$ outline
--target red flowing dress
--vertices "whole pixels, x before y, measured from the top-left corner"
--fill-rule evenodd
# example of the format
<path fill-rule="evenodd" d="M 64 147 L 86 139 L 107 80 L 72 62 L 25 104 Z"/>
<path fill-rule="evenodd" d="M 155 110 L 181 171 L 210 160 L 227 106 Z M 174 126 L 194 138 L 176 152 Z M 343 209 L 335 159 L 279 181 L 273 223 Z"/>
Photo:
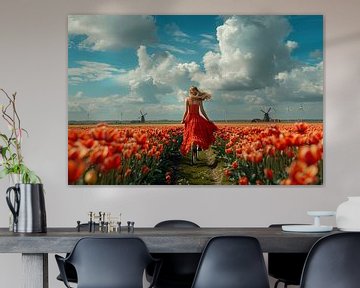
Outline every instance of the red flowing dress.
<path fill-rule="evenodd" d="M 199 111 L 200 104 L 196 103 L 192 103 L 189 100 L 189 108 L 188 113 L 185 119 L 185 125 L 182 144 L 180 148 L 180 152 L 184 155 L 188 154 L 191 149 L 191 144 L 198 145 L 201 149 L 205 150 L 209 148 L 209 146 L 215 142 L 215 138 L 213 134 L 218 128 L 215 124 L 209 121 L 202 116 Z"/>

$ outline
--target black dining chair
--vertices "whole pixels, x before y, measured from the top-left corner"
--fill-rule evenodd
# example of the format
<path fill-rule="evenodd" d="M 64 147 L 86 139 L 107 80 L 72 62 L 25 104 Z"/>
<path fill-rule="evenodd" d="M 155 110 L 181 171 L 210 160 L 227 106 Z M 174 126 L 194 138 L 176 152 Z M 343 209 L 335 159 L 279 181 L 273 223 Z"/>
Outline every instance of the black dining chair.
<path fill-rule="evenodd" d="M 96 287 L 107 288 L 143 288 L 143 275 L 146 268 L 149 264 L 156 262 L 159 264 L 155 266 L 154 281 L 156 281 L 156 276 L 160 267 L 160 262 L 152 258 L 144 242 L 138 238 L 109 238 L 105 237 L 99 238 L 89 238 L 80 239 L 68 257 L 64 258 L 58 255 L 55 256 L 60 272 L 61 276 L 66 287 L 70 287 L 65 270 L 65 263 L 69 263 L 74 266 L 77 274 L 77 288 L 92 288 Z M 149 287 L 154 287 L 152 282 Z"/>
<path fill-rule="evenodd" d="M 339 233 L 326 236 L 317 241 L 311 249 L 305 264 L 301 280 L 300 288 L 356 288 L 360 287 L 360 275 L 359 271 L 360 263 L 360 232 L 348 232 L 346 233 Z"/>
<path fill-rule="evenodd" d="M 64 265 L 65 274 L 67 278 L 67 281 L 73 283 L 77 283 L 77 274 L 75 269 L 74 266 L 69 263 L 65 262 Z M 80 229 L 84 229 L 88 230 L 89 228 L 89 224 L 87 223 L 84 223 L 80 224 Z M 56 278 L 58 280 L 63 282 L 63 279 L 60 273 Z M 95 223 L 95 225 L 94 229 L 98 230 L 99 228 L 99 224 L 97 223 Z M 67 253 L 66 256 L 67 258 L 69 255 L 69 253 Z"/>
<path fill-rule="evenodd" d="M 302 272 L 307 255 L 307 253 L 268 253 L 268 275 L 278 280 L 274 283 L 274 288 L 277 288 L 280 283 L 283 283 L 284 287 L 285 288 L 289 285 L 300 285 L 300 281 Z M 271 228 L 281 228 L 282 225 L 289 225 L 287 224 L 273 224 L 268 227 Z"/>
<path fill-rule="evenodd" d="M 67 282 L 73 283 L 77 283 L 77 274 L 74 266 L 71 264 L 67 262 L 64 262 L 64 273 L 66 276 Z M 55 278 L 58 280 L 64 282 L 63 278 L 61 274 L 57 274 L 59 275 Z M 69 254 L 67 254 L 66 256 L 67 258 Z"/>
<path fill-rule="evenodd" d="M 161 259 L 162 263 L 162 266 L 158 276 L 154 287 L 159 288 L 190 288 L 192 284 L 196 271 L 201 255 L 200 253 L 156 253 L 158 254 L 151 254 L 158 259 Z M 157 223 L 155 226 L 156 229 L 161 229 L 168 228 L 172 229 L 181 228 L 201 228 L 196 223 L 186 220 L 168 220 Z M 147 278 L 148 280 L 152 279 L 153 272 L 153 268 L 151 265 L 147 270 Z"/>
<path fill-rule="evenodd" d="M 208 243 L 203 252 L 195 277 L 192 288 L 269 288 L 269 285 L 266 268 L 260 245 L 256 238 L 245 236 L 220 236 L 211 239 Z"/>

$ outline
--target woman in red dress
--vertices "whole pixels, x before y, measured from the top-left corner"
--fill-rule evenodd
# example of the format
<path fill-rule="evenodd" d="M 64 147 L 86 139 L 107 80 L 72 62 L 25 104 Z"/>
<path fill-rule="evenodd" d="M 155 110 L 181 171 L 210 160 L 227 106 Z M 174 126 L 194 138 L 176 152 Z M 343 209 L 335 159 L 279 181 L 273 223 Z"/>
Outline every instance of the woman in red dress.
<path fill-rule="evenodd" d="M 180 150 L 183 155 L 186 155 L 191 149 L 192 153 L 192 162 L 193 160 L 193 153 L 197 151 L 198 147 L 204 150 L 208 149 L 210 145 L 214 143 L 215 139 L 214 132 L 218 129 L 214 123 L 210 121 L 204 109 L 203 105 L 203 101 L 211 98 L 211 95 L 205 92 L 199 91 L 197 87 L 191 87 L 189 91 L 189 97 L 186 98 L 185 103 L 185 110 L 181 124 L 182 122 L 185 126 L 183 137 L 183 141 Z"/>

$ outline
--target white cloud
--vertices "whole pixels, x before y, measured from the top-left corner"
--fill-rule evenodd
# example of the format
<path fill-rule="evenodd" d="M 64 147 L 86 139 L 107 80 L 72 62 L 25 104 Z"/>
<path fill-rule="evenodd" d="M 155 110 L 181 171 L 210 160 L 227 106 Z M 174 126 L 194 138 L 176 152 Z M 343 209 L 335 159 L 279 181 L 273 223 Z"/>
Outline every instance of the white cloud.
<path fill-rule="evenodd" d="M 74 98 L 82 98 L 84 95 L 85 94 L 81 91 L 79 91 L 75 94 Z"/>
<path fill-rule="evenodd" d="M 184 108 L 183 102 L 179 102 L 178 104 L 150 103 L 145 103 L 141 97 L 135 97 L 135 95 L 125 95 L 114 94 L 112 95 L 104 95 L 96 97 L 91 97 L 84 95 L 80 98 L 76 98 L 75 95 L 69 97 L 68 106 L 68 113 L 69 121 L 103 120 L 126 120 L 124 121 L 138 120 L 139 114 L 139 110 L 147 114 L 146 118 L 151 120 L 172 119 L 178 119 Z"/>
<path fill-rule="evenodd" d="M 209 34 L 200 34 L 200 36 L 206 39 L 214 41 L 212 40 L 216 40 L 214 36 Z"/>
<path fill-rule="evenodd" d="M 187 54 L 187 55 L 191 54 L 195 54 L 198 53 L 194 50 L 186 48 L 180 48 L 172 45 L 166 44 L 160 44 L 156 46 L 167 51 L 174 52 L 174 53 Z"/>
<path fill-rule="evenodd" d="M 80 48 L 97 51 L 114 50 L 130 47 L 137 47 L 142 44 L 153 43 L 156 39 L 156 29 L 154 19 L 152 16 L 145 16 L 141 15 L 137 16 L 111 15 L 72 15 L 68 17 L 68 32 L 70 36 L 77 35 L 85 35 L 86 37 L 80 44 Z"/>
<path fill-rule="evenodd" d="M 317 60 L 322 59 L 323 55 L 323 52 L 321 50 L 317 49 L 313 51 L 311 51 L 309 56 L 312 58 Z"/>
<path fill-rule="evenodd" d="M 162 95 L 171 92 L 171 88 L 166 85 L 160 83 L 156 83 L 153 78 L 149 77 L 147 78 L 142 79 L 142 81 L 131 80 L 129 84 L 130 84 L 131 97 L 128 99 L 133 99 L 131 98 L 135 97 L 139 99 L 142 99 L 142 102 L 147 103 L 157 103 L 159 102 L 158 95 Z"/>
<path fill-rule="evenodd" d="M 73 102 L 75 101 L 70 100 L 68 104 L 68 111 L 71 112 L 80 112 L 85 113 L 87 112 L 85 108 L 81 106 L 78 102 Z"/>
<path fill-rule="evenodd" d="M 217 38 L 219 46 L 219 52 L 209 51 L 203 58 L 205 72 L 197 74 L 195 78 L 202 86 L 218 90 L 246 90 L 259 89 L 274 84 L 274 75 L 279 72 L 289 70 L 294 64 L 290 57 L 290 52 L 286 44 L 281 44 L 290 31 L 290 25 L 285 17 L 277 16 L 233 16 L 225 20 L 224 24 L 217 27 Z"/>
<path fill-rule="evenodd" d="M 88 82 L 99 81 L 112 78 L 121 73 L 125 71 L 124 70 L 116 68 L 109 64 L 97 62 L 81 61 L 75 62 L 81 66 L 68 69 L 68 74 L 69 84 L 78 84 L 84 82 Z"/>
<path fill-rule="evenodd" d="M 218 27 L 217 36 L 219 51 L 208 51 L 203 57 L 204 70 L 195 62 L 186 63 L 180 62 L 172 53 L 168 52 L 149 55 L 145 46 L 141 46 L 137 52 L 139 64 L 137 68 L 120 75 L 119 79 L 122 85 L 129 85 L 130 94 L 143 100 L 144 103 L 163 103 L 163 100 L 169 97 L 181 102 L 188 93 L 187 89 L 189 85 L 194 84 L 214 95 L 213 102 L 234 105 L 240 104 L 253 106 L 264 105 L 275 105 L 280 101 L 321 101 L 322 93 L 322 68 L 295 63 L 290 57 L 292 49 L 296 49 L 298 45 L 295 41 L 284 41 L 291 29 L 286 18 L 273 16 L 249 17 L 234 17 L 227 18 L 224 24 Z"/>
<path fill-rule="evenodd" d="M 143 100 L 134 96 L 114 94 L 112 95 L 103 95 L 95 97 L 90 97 L 84 94 L 79 98 L 75 95 L 69 97 L 68 104 L 68 113 L 70 121 L 77 120 L 115 120 L 120 118 L 120 112 L 125 113 L 128 115 L 134 115 L 130 119 L 135 119 L 134 117 L 138 112 L 134 108 L 139 105 L 143 104 Z"/>
<path fill-rule="evenodd" d="M 323 99 L 323 64 L 322 62 L 314 66 L 305 64 L 296 67 L 288 71 L 280 72 L 274 76 L 275 83 L 266 87 L 249 91 L 236 90 L 232 91 L 226 90 L 218 90 L 213 93 L 214 94 L 213 101 L 217 103 L 217 105 L 223 105 L 220 103 L 227 103 L 234 107 L 239 107 L 242 111 L 248 107 L 254 107 L 255 111 L 260 104 L 269 107 L 280 105 L 286 108 L 284 105 L 299 105 L 293 103 L 319 103 L 318 107 L 321 107 Z M 318 114 L 316 115 L 312 115 L 312 118 L 320 118 L 323 116 Z"/>
<path fill-rule="evenodd" d="M 278 83 L 278 87 L 276 87 L 276 92 L 274 95 L 274 99 L 278 98 L 277 101 L 285 100 L 289 101 L 302 102 L 306 102 L 321 101 L 323 97 L 323 61 L 313 66 L 307 65 L 300 66 L 295 68 L 288 72 L 283 72 L 278 74 L 275 78 Z"/>
<path fill-rule="evenodd" d="M 286 72 L 280 72 L 276 75 L 275 76 L 275 80 L 276 80 L 280 81 L 278 82 L 285 81 L 288 79 L 288 75 L 290 75 Z"/>
<path fill-rule="evenodd" d="M 175 41 L 183 43 L 191 43 L 191 37 L 187 34 L 182 31 L 175 23 L 170 23 L 172 24 L 167 24 L 165 27 L 165 31 L 171 36 L 172 36 Z"/>
<path fill-rule="evenodd" d="M 200 34 L 201 38 L 199 42 L 200 46 L 206 49 L 219 52 L 219 47 L 217 42 L 216 41 L 215 37 L 213 35 L 205 34 Z"/>
<path fill-rule="evenodd" d="M 255 105 L 264 105 L 265 103 L 264 99 L 256 95 L 246 95 L 244 98 L 244 99 L 248 104 Z"/>
<path fill-rule="evenodd" d="M 141 98 L 146 103 L 156 103 L 161 101 L 161 97 L 173 97 L 174 99 L 178 99 L 178 90 L 190 83 L 193 75 L 199 72 L 200 67 L 196 62 L 184 63 L 180 63 L 175 56 L 168 52 L 157 54 L 149 55 L 146 50 L 146 46 L 142 46 L 137 50 L 138 62 L 138 67 L 123 74 L 119 78 L 121 85 L 129 85 L 130 95 L 135 95 Z"/>
<path fill-rule="evenodd" d="M 130 103 L 142 103 L 142 100 L 139 98 L 134 98 L 136 97 L 131 98 L 127 96 L 117 94 L 114 94 L 110 95 L 105 95 L 94 97 L 90 97 L 86 95 L 84 95 L 80 98 L 73 97 L 69 97 L 69 106 L 74 107 L 82 107 L 87 110 L 94 110 L 101 109 L 107 107 L 125 104 Z"/>
<path fill-rule="evenodd" d="M 178 102 L 184 102 L 185 99 L 188 95 L 188 90 L 186 90 L 178 89 L 176 93 L 177 98 Z"/>
<path fill-rule="evenodd" d="M 287 46 L 290 51 L 291 51 L 297 48 L 298 48 L 298 44 L 297 42 L 288 40 L 286 43 L 286 48 Z"/>
<path fill-rule="evenodd" d="M 175 23 L 170 23 L 172 24 L 167 24 L 165 27 L 166 32 L 171 35 L 177 37 L 181 37 L 190 38 L 190 36 L 182 31 L 181 30 Z"/>
<path fill-rule="evenodd" d="M 179 113 L 179 111 L 183 111 L 185 105 L 181 104 L 156 104 L 154 105 L 149 105 L 146 107 L 146 111 L 151 119 L 158 119 L 156 120 L 163 119 L 168 119 L 168 115 L 175 114 Z"/>

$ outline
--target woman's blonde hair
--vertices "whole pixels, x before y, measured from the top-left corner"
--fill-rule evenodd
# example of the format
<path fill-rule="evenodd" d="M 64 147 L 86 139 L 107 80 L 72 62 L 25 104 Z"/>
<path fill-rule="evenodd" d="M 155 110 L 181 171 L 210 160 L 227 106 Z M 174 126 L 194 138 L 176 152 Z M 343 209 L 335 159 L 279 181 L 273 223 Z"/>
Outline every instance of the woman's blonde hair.
<path fill-rule="evenodd" d="M 194 95 L 190 94 L 191 97 L 196 99 L 203 100 L 208 100 L 212 98 L 211 94 L 203 91 L 201 91 L 195 86 L 191 86 L 189 90 L 190 90 L 190 91 L 194 89 L 198 92 L 197 95 Z"/>

